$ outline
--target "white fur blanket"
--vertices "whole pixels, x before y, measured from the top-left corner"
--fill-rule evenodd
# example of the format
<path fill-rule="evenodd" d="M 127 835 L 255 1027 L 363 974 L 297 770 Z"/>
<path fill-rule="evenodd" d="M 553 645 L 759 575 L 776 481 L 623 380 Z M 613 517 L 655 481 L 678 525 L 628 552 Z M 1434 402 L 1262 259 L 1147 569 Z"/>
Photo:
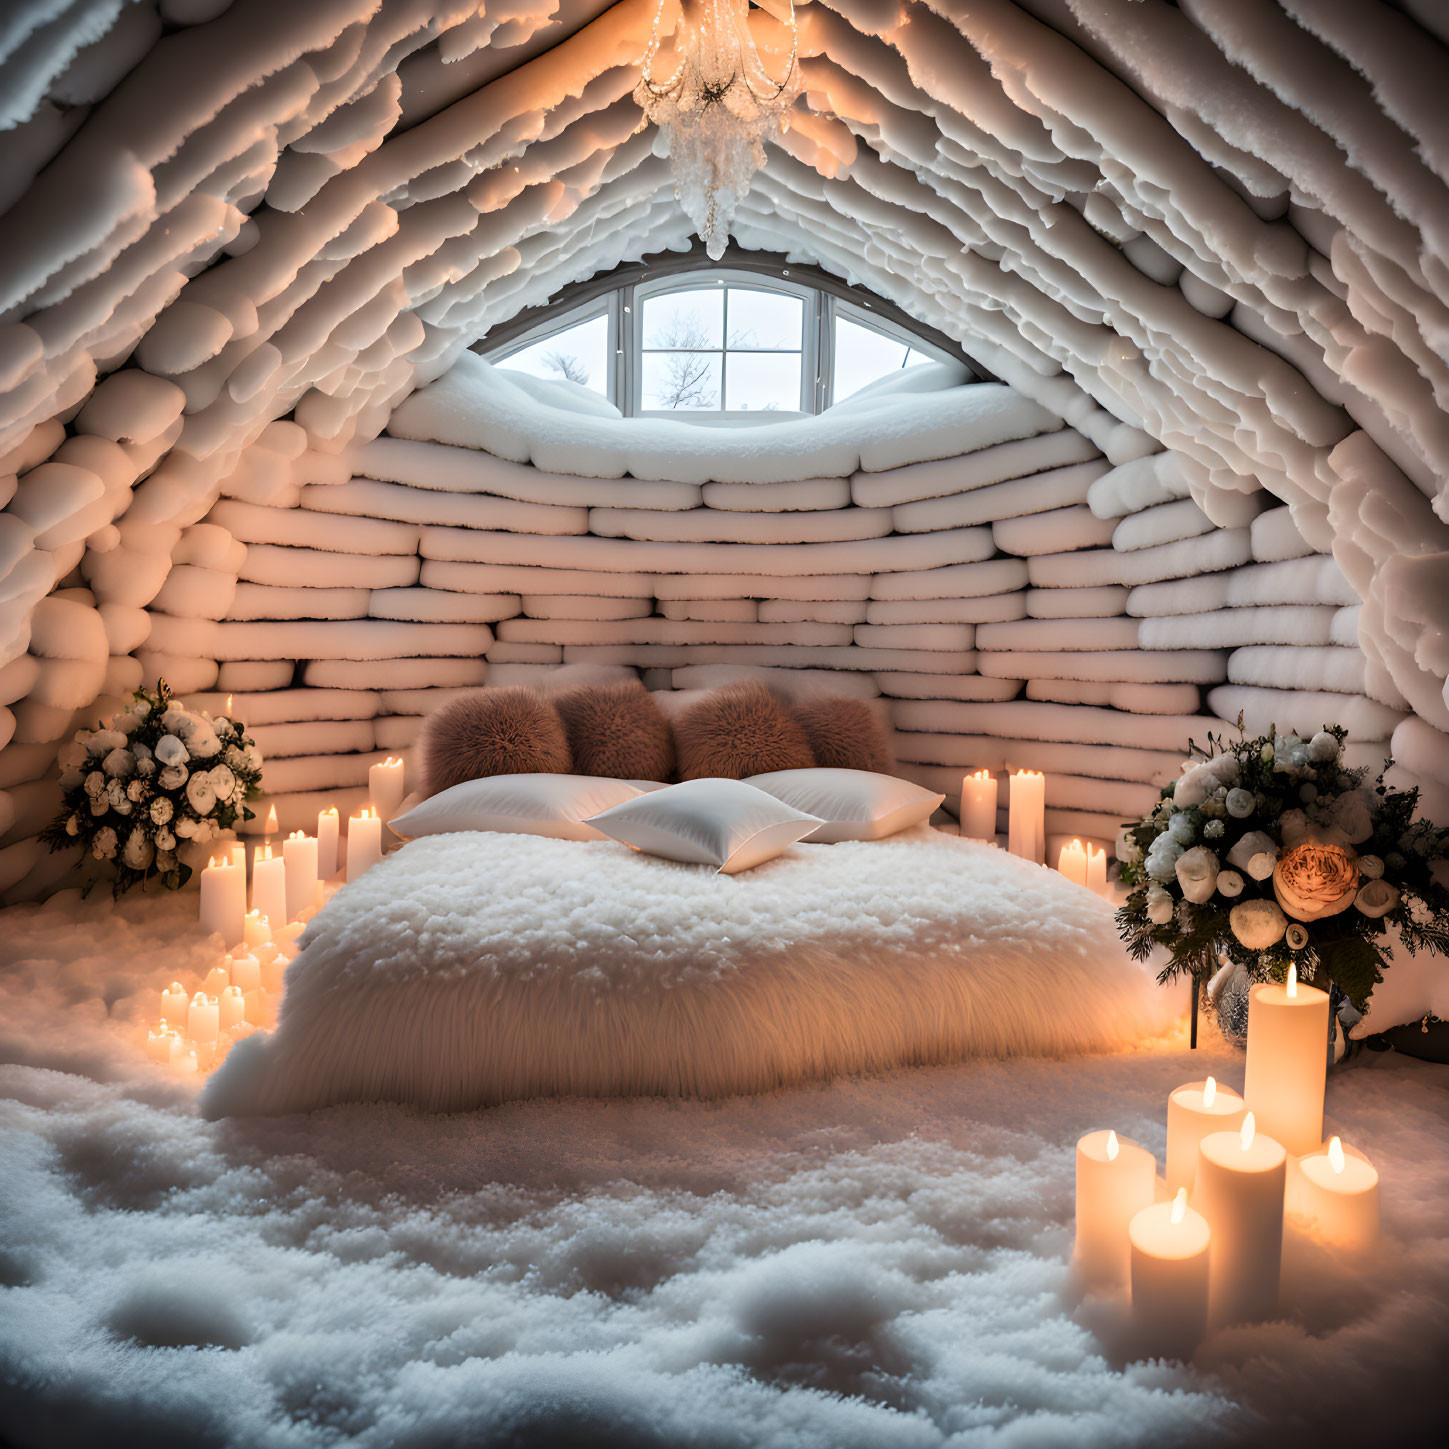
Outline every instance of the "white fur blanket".
<path fill-rule="evenodd" d="M 540 1095 L 717 1095 L 764 1090 L 800 1080 L 984 1055 L 1075 1053 L 1123 1046 L 1163 1027 L 1166 1008 L 1148 973 L 1125 957 L 1107 903 L 1056 874 L 989 847 L 921 827 L 884 842 L 794 846 L 785 856 L 734 878 L 640 854 L 613 842 L 570 842 L 507 834 L 451 834 L 417 839 L 338 893 L 310 924 L 288 976 L 278 1030 L 239 1042 L 207 1087 L 201 1105 L 208 1117 L 294 1112 L 347 1101 L 392 1100 L 447 1112 Z"/>

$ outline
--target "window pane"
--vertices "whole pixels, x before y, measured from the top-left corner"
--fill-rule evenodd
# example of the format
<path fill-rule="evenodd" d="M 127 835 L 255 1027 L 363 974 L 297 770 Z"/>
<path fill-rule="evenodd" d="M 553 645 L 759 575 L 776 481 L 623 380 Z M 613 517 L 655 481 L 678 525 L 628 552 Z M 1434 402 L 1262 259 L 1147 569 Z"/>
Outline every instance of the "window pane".
<path fill-rule="evenodd" d="M 642 358 L 642 407 L 645 411 L 664 410 L 719 410 L 721 389 L 721 359 L 719 353 L 697 352 L 646 352 Z"/>
<path fill-rule="evenodd" d="M 909 350 L 907 345 L 841 317 L 835 321 L 834 399 L 837 403 L 885 375 L 901 368 Z"/>
<path fill-rule="evenodd" d="M 569 380 L 579 383 L 604 396 L 608 393 L 607 347 L 608 343 L 608 317 L 601 314 L 507 355 L 498 362 L 499 366 L 550 380 Z"/>
<path fill-rule="evenodd" d="M 782 349 L 797 351 L 801 348 L 803 324 L 803 300 L 790 294 L 768 291 L 736 289 L 732 287 L 728 289 L 728 346 L 732 349 Z"/>
<path fill-rule="evenodd" d="M 754 353 L 728 355 L 726 367 L 727 386 L 725 408 L 730 411 L 780 411 L 798 412 L 800 408 L 801 359 L 798 353 Z"/>
<path fill-rule="evenodd" d="M 643 348 L 720 348 L 722 340 L 724 287 L 715 286 L 711 288 L 670 292 L 646 298 L 643 304 Z"/>

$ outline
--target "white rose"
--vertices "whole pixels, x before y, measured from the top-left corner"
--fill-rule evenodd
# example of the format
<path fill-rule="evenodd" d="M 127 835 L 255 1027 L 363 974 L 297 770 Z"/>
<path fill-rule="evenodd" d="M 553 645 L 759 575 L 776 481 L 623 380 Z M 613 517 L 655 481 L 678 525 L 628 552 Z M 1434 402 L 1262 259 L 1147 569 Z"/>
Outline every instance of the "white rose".
<path fill-rule="evenodd" d="M 1168 836 L 1164 835 L 1158 837 L 1149 851 L 1146 862 L 1146 869 L 1149 876 L 1158 881 L 1167 882 L 1175 879 L 1177 862 L 1183 853 L 1183 847 Z"/>
<path fill-rule="evenodd" d="M 221 751 L 221 743 L 212 727 L 206 721 L 197 721 L 187 740 L 187 746 L 193 758 L 203 759 L 213 757 Z"/>
<path fill-rule="evenodd" d="M 1183 810 L 1203 803 L 1216 782 L 1209 771 L 1201 766 L 1194 766 L 1182 775 L 1175 784 L 1172 798 L 1175 805 Z"/>
<path fill-rule="evenodd" d="M 237 790 L 237 780 L 232 770 L 223 764 L 212 767 L 208 774 L 217 800 L 224 804 L 229 804 Z"/>
<path fill-rule="evenodd" d="M 1243 947 L 1250 950 L 1261 951 L 1269 949 L 1283 937 L 1287 923 L 1286 917 L 1276 902 L 1267 900 L 1252 900 L 1238 903 L 1230 910 L 1229 923 L 1234 936 Z"/>
<path fill-rule="evenodd" d="M 120 731 L 108 728 L 103 728 L 92 733 L 88 738 L 87 747 L 92 755 L 101 756 L 108 755 L 112 750 L 126 746 L 126 738 Z"/>
<path fill-rule="evenodd" d="M 170 790 L 178 789 L 186 782 L 188 775 L 187 769 L 182 765 L 167 766 L 159 773 L 158 782 L 163 789 Z"/>
<path fill-rule="evenodd" d="M 200 816 L 207 816 L 216 804 L 216 797 L 208 772 L 198 772 L 193 774 L 188 782 L 186 790 L 187 798 L 192 807 Z"/>
<path fill-rule="evenodd" d="M 178 817 L 174 823 L 173 831 L 176 836 L 185 839 L 195 837 L 198 823 L 186 817 Z"/>
<path fill-rule="evenodd" d="M 1309 759 L 1316 763 L 1326 763 L 1338 759 L 1340 748 L 1337 738 L 1325 731 L 1320 731 L 1311 738 L 1308 748 Z"/>
<path fill-rule="evenodd" d="M 113 857 L 116 851 L 118 841 L 115 830 L 108 826 L 100 829 L 95 835 L 92 846 L 92 852 L 97 859 L 109 859 Z"/>
<path fill-rule="evenodd" d="M 128 736 L 134 734 L 141 724 L 140 718 L 133 712 L 128 712 L 113 720 L 113 727 Z"/>
<path fill-rule="evenodd" d="M 1129 832 L 1127 828 L 1123 828 L 1117 835 L 1115 847 L 1117 859 L 1122 862 L 1129 864 L 1136 864 L 1142 860 L 1142 852 L 1135 839 Z"/>
<path fill-rule="evenodd" d="M 1368 839 L 1373 833 L 1372 813 L 1367 802 L 1361 792 L 1353 791 L 1342 796 L 1334 803 L 1332 814 L 1333 824 L 1341 831 L 1347 844 L 1356 845 Z"/>
<path fill-rule="evenodd" d="M 1191 903 L 1198 904 L 1207 902 L 1214 893 L 1219 869 L 1217 857 L 1211 849 L 1203 846 L 1196 846 L 1183 854 L 1176 863 L 1176 876 L 1185 898 Z"/>
<path fill-rule="evenodd" d="M 1277 846 L 1264 831 L 1250 831 L 1239 839 L 1228 852 L 1226 857 L 1228 864 L 1246 873 L 1256 880 L 1263 880 L 1271 876 L 1278 854 Z"/>
<path fill-rule="evenodd" d="M 189 758 L 189 753 L 185 744 L 175 734 L 166 734 L 160 738 L 154 748 L 155 757 L 163 766 L 171 767 L 185 764 Z"/>
<path fill-rule="evenodd" d="M 134 870 L 141 871 L 151 864 L 154 854 L 154 848 L 151 841 L 142 827 L 138 826 L 130 832 L 122 853 L 122 863 Z"/>
<path fill-rule="evenodd" d="M 150 817 L 155 824 L 159 826 L 164 825 L 172 819 L 174 812 L 172 801 L 168 797 L 160 796 L 151 802 L 149 811 Z"/>
<path fill-rule="evenodd" d="M 157 831 L 155 841 L 158 852 L 167 852 L 174 849 L 177 842 L 176 837 L 170 830 L 163 828 Z M 159 855 L 158 857 L 158 868 L 163 869 L 169 868 L 160 866 Z"/>
<path fill-rule="evenodd" d="M 167 707 L 162 717 L 162 727 L 170 733 L 181 736 L 189 733 L 192 722 L 192 717 L 187 711 L 173 704 Z"/>
<path fill-rule="evenodd" d="M 1148 888 L 1146 899 L 1146 908 L 1148 917 L 1154 924 L 1161 925 L 1169 924 L 1174 914 L 1174 905 L 1171 895 L 1160 886 L 1154 885 Z"/>
<path fill-rule="evenodd" d="M 106 793 L 111 805 L 118 810 L 128 803 L 125 785 L 118 779 L 112 779 L 108 782 Z"/>
<path fill-rule="evenodd" d="M 1256 805 L 1255 797 L 1250 791 L 1240 788 L 1234 788 L 1228 792 L 1225 803 L 1228 814 L 1237 819 L 1244 819 L 1253 813 Z"/>
<path fill-rule="evenodd" d="M 1172 817 L 1169 823 L 1168 833 L 1174 841 L 1185 847 L 1191 844 L 1196 834 L 1196 829 L 1192 819 L 1187 813 L 1177 812 Z"/>
<path fill-rule="evenodd" d="M 1382 878 L 1385 868 L 1383 860 L 1375 855 L 1360 855 L 1358 859 L 1358 866 L 1361 877 L 1369 880 Z"/>
<path fill-rule="evenodd" d="M 103 773 L 97 770 L 89 773 L 86 778 L 84 787 L 87 794 L 93 798 L 100 797 L 106 790 L 107 781 Z"/>
<path fill-rule="evenodd" d="M 244 751 L 235 746 L 229 746 L 226 750 L 223 757 L 226 765 L 234 771 L 245 768 L 247 763 L 247 757 Z"/>
<path fill-rule="evenodd" d="M 1225 753 L 1215 757 L 1210 763 L 1209 768 L 1213 776 L 1220 784 L 1231 785 L 1237 780 L 1240 770 L 1240 765 L 1236 755 L 1232 753 Z"/>
<path fill-rule="evenodd" d="M 157 767 L 154 759 L 147 757 L 137 759 L 137 774 L 144 778 L 148 778 L 155 774 Z"/>
<path fill-rule="evenodd" d="M 1396 908 L 1400 900 L 1400 892 L 1397 887 L 1381 879 L 1371 879 L 1359 889 L 1354 903 L 1359 912 L 1372 919 L 1379 919 Z"/>
<path fill-rule="evenodd" d="M 146 785 L 141 780 L 132 780 L 126 787 L 127 798 L 135 803 L 140 803 L 146 792 Z"/>
<path fill-rule="evenodd" d="M 1216 889 L 1223 897 L 1234 898 L 1240 895 L 1244 889 L 1245 883 L 1243 876 L 1237 871 L 1232 869 L 1226 869 L 1219 872 L 1216 881 Z"/>

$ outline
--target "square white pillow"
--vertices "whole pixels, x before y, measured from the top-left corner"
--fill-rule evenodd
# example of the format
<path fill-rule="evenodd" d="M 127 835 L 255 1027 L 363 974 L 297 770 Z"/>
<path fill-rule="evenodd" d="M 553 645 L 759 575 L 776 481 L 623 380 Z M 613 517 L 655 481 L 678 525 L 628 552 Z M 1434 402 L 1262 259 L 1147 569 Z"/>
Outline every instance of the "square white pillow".
<path fill-rule="evenodd" d="M 476 831 L 519 833 L 573 840 L 596 840 L 604 838 L 599 831 L 584 822 L 586 817 L 636 797 L 641 792 L 632 784 L 611 778 L 542 773 L 519 773 L 484 777 L 462 782 L 428 798 L 388 823 L 395 833 L 407 840 L 430 834 Z"/>
<path fill-rule="evenodd" d="M 590 818 L 588 823 L 606 835 L 642 851 L 677 861 L 715 866 L 720 873 L 735 874 L 771 859 L 819 826 L 822 822 L 741 781 L 703 777 L 637 796 Z"/>
<path fill-rule="evenodd" d="M 882 839 L 929 819 L 945 798 L 909 781 L 874 772 L 837 768 L 814 768 L 771 772 L 750 777 L 746 782 L 799 810 L 818 817 L 825 822 L 807 838 L 813 843 Z"/>

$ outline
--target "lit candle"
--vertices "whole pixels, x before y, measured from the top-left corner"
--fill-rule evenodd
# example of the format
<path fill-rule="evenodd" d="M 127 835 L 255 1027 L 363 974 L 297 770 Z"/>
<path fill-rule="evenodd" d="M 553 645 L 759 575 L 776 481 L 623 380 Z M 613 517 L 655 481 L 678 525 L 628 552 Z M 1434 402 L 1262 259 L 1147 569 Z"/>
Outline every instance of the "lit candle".
<path fill-rule="evenodd" d="M 1129 1269 L 1129 1225 L 1134 1215 L 1154 1201 L 1157 1168 L 1153 1154 L 1132 1141 L 1119 1138 L 1115 1131 L 1094 1131 L 1078 1139 L 1076 1155 L 1076 1222 L 1074 1262 L 1082 1278 L 1091 1285 L 1120 1286 L 1127 1282 Z"/>
<path fill-rule="evenodd" d="M 219 1029 L 219 1007 L 217 998 L 200 991 L 190 1000 L 186 1018 L 186 1036 L 195 1043 L 215 1043 Z"/>
<path fill-rule="evenodd" d="M 168 1026 L 167 1019 L 161 1018 L 155 1031 L 148 1031 L 147 1042 L 147 1053 L 152 1060 L 164 1065 L 171 1065 L 181 1053 L 183 1049 L 182 1039 L 179 1032 Z"/>
<path fill-rule="evenodd" d="M 182 984 L 174 981 L 160 993 L 160 1013 L 163 1019 L 173 1022 L 185 1022 L 189 998 Z"/>
<path fill-rule="evenodd" d="M 198 1053 L 194 1048 L 177 1054 L 173 1059 L 173 1064 L 176 1069 L 185 1074 L 195 1074 L 199 1071 Z"/>
<path fill-rule="evenodd" d="M 402 758 L 389 756 L 382 762 L 369 766 L 369 796 L 371 806 L 383 821 L 389 821 L 396 815 L 404 797 L 404 762 Z"/>
<path fill-rule="evenodd" d="M 1276 1311 L 1279 1288 L 1287 1152 L 1278 1141 L 1256 1132 L 1254 1114 L 1249 1110 L 1240 1130 L 1211 1133 L 1201 1140 L 1192 1200 L 1212 1231 L 1213 1247 L 1210 1266 L 1211 1317 L 1217 1324 L 1267 1319 Z"/>
<path fill-rule="evenodd" d="M 1044 774 L 1036 771 L 1017 770 L 1011 774 L 1008 804 L 1008 848 L 1010 853 L 1043 864 L 1045 860 L 1044 805 Z"/>
<path fill-rule="evenodd" d="M 963 837 L 974 838 L 994 843 L 996 835 L 996 822 L 998 795 L 998 783 L 989 770 L 982 769 L 963 777 L 960 816 L 960 833 Z"/>
<path fill-rule="evenodd" d="M 1213 1132 L 1236 1131 L 1241 1127 L 1246 1110 L 1242 1097 L 1232 1089 L 1220 1086 L 1210 1075 L 1204 1082 L 1194 1082 L 1175 1089 L 1169 1096 L 1167 1115 L 1167 1144 L 1166 1177 L 1169 1192 L 1191 1187 L 1196 1171 L 1199 1145 L 1203 1137 Z"/>
<path fill-rule="evenodd" d="M 275 944 L 278 954 L 286 961 L 290 961 L 299 953 L 301 939 L 307 926 L 302 922 L 292 922 L 276 934 Z"/>
<path fill-rule="evenodd" d="M 225 988 L 218 999 L 219 1029 L 223 1032 L 231 1030 L 245 1019 L 245 1002 L 244 993 L 236 986 L 232 985 Z"/>
<path fill-rule="evenodd" d="M 1087 882 L 1087 852 L 1080 839 L 1074 839 L 1069 843 L 1061 847 L 1057 868 L 1059 873 L 1074 883 L 1085 886 Z"/>
<path fill-rule="evenodd" d="M 260 964 L 258 958 L 249 952 L 237 952 L 228 957 L 227 966 L 230 983 L 238 988 L 244 993 L 254 989 L 260 985 Z"/>
<path fill-rule="evenodd" d="M 288 836 L 283 845 L 286 910 L 287 920 L 293 920 L 312 903 L 318 876 L 318 841 L 299 830 Z"/>
<path fill-rule="evenodd" d="M 381 839 L 381 818 L 369 806 L 359 814 L 349 818 L 346 852 L 346 877 L 348 882 L 352 882 L 382 858 Z"/>
<path fill-rule="evenodd" d="M 251 902 L 253 908 L 275 925 L 287 921 L 287 898 L 284 859 L 274 857 L 271 845 L 265 845 L 257 854 L 253 863 L 252 895 Z"/>
<path fill-rule="evenodd" d="M 201 990 L 210 995 L 219 995 L 230 983 L 230 972 L 225 964 L 212 967 L 204 980 Z"/>
<path fill-rule="evenodd" d="M 1140 1351 L 1157 1356 L 1187 1359 L 1206 1332 L 1209 1302 L 1209 1266 L 1211 1230 L 1201 1214 L 1188 1207 L 1186 1188 L 1179 1188 L 1172 1202 L 1155 1203 L 1136 1213 L 1129 1226 L 1132 1308 L 1134 1321 L 1141 1337 Z"/>
<path fill-rule="evenodd" d="M 234 865 L 241 865 L 242 875 L 242 881 L 245 882 L 247 877 L 247 843 L 243 840 L 234 840 L 226 848 L 227 859 Z"/>
<path fill-rule="evenodd" d="M 1105 849 L 1096 848 L 1089 843 L 1086 848 L 1087 854 L 1087 863 L 1086 884 L 1089 889 L 1100 895 L 1105 896 L 1108 890 L 1107 879 L 1107 853 Z"/>
<path fill-rule="evenodd" d="M 244 924 L 245 936 L 245 943 L 248 949 L 254 953 L 257 947 L 265 945 L 271 941 L 271 927 L 270 920 L 262 911 L 254 909 L 248 913 Z"/>
<path fill-rule="evenodd" d="M 278 818 L 275 804 L 273 802 L 269 807 L 264 826 L 265 843 L 269 846 L 271 836 L 278 831 Z"/>
<path fill-rule="evenodd" d="M 230 858 L 213 859 L 201 872 L 199 916 L 202 929 L 206 934 L 219 934 L 226 949 L 239 944 L 243 937 L 243 922 L 246 906 L 245 866 L 238 868 Z"/>
<path fill-rule="evenodd" d="M 271 1014 L 268 993 L 259 988 L 244 993 L 245 1019 L 254 1026 L 266 1026 L 269 1022 Z"/>
<path fill-rule="evenodd" d="M 1329 994 L 1297 982 L 1296 965 L 1290 965 L 1287 982 L 1254 985 L 1250 991 L 1244 1099 L 1265 1133 L 1295 1155 L 1313 1152 L 1321 1145 L 1328 1035 Z"/>
<path fill-rule="evenodd" d="M 334 806 L 319 812 L 317 827 L 318 853 L 318 875 L 321 880 L 328 881 L 335 877 L 339 869 L 338 848 L 340 819 L 338 809 Z"/>
<path fill-rule="evenodd" d="M 1339 1136 L 1332 1137 L 1326 1150 L 1301 1157 L 1297 1165 L 1301 1175 L 1295 1184 L 1292 1204 L 1295 1214 L 1309 1221 L 1316 1236 L 1335 1246 L 1356 1252 L 1372 1248 L 1379 1236 L 1379 1177 L 1375 1168 L 1359 1154 L 1345 1150 Z"/>

